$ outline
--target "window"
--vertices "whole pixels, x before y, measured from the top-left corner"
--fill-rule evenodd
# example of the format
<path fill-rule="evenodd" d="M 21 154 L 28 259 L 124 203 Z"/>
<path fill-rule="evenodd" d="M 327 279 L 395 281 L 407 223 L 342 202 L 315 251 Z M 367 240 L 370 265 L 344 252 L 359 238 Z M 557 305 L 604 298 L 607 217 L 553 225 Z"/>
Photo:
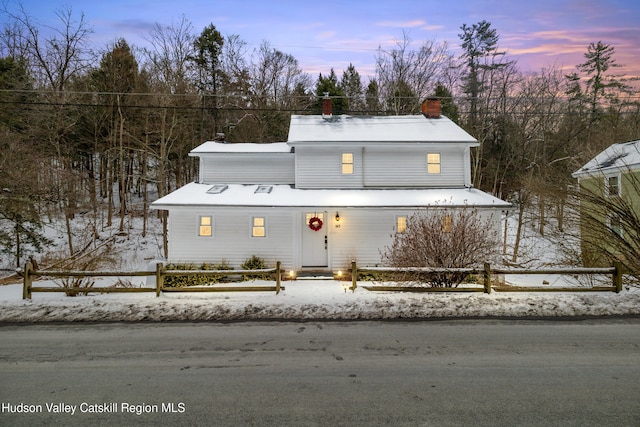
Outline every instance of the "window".
<path fill-rule="evenodd" d="M 452 231 L 452 218 L 450 215 L 446 215 L 443 217 L 442 226 L 442 231 L 448 233 Z"/>
<path fill-rule="evenodd" d="M 213 236 L 212 235 L 212 217 L 210 216 L 201 216 L 199 220 L 199 227 L 198 236 L 209 237 Z"/>
<path fill-rule="evenodd" d="M 254 217 L 252 220 L 252 237 L 266 237 L 265 217 Z"/>
<path fill-rule="evenodd" d="M 620 217 L 614 214 L 609 217 L 610 228 L 612 232 L 619 236 L 622 236 L 622 231 Z"/>
<path fill-rule="evenodd" d="M 353 161 L 354 163 L 353 153 L 342 153 L 342 174 L 353 174 Z"/>
<path fill-rule="evenodd" d="M 607 189 L 608 195 L 609 197 L 620 196 L 620 178 L 617 174 L 616 176 L 611 176 L 607 178 Z"/>
<path fill-rule="evenodd" d="M 430 174 L 439 174 L 441 171 L 441 155 L 438 153 L 428 153 L 427 156 L 427 172 Z"/>
<path fill-rule="evenodd" d="M 398 233 L 404 233 L 406 232 L 407 224 L 407 217 L 405 216 L 397 216 L 396 219 L 396 229 Z"/>
<path fill-rule="evenodd" d="M 224 185 L 218 184 L 213 186 L 206 192 L 209 194 L 219 194 L 227 190 L 228 189 L 228 185 Z"/>
<path fill-rule="evenodd" d="M 264 193 L 271 193 L 272 189 L 273 191 L 273 186 L 269 186 L 261 185 L 257 187 L 255 191 L 255 194 Z"/>

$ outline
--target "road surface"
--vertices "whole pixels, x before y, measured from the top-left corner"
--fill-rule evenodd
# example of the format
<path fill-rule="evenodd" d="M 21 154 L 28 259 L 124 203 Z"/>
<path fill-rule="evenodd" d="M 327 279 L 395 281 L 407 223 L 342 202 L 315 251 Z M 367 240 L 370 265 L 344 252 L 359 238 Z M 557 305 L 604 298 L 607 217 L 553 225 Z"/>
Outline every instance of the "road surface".
<path fill-rule="evenodd" d="M 36 425 L 307 426 L 446 426 L 451 425 L 502 426 L 540 425 L 549 426 L 640 426 L 640 318 L 572 321 L 463 320 L 421 322 L 199 323 L 172 323 L 16 325 L 0 325 L 0 425 Z"/>

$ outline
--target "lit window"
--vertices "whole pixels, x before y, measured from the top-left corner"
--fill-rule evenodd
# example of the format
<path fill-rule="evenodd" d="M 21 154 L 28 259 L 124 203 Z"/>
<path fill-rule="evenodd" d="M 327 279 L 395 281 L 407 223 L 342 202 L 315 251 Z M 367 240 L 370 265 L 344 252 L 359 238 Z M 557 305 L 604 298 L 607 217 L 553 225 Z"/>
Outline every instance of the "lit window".
<path fill-rule="evenodd" d="M 253 218 L 252 227 L 252 237 L 265 237 L 266 235 L 265 222 L 265 218 L 263 217 L 255 217 Z"/>
<path fill-rule="evenodd" d="M 407 217 L 405 216 L 397 216 L 396 221 L 396 229 L 398 233 L 404 233 L 406 232 L 407 224 Z"/>
<path fill-rule="evenodd" d="M 447 233 L 451 232 L 452 228 L 452 217 L 449 215 L 447 215 L 443 217 L 442 227 L 442 231 Z"/>
<path fill-rule="evenodd" d="M 212 236 L 212 217 L 210 216 L 202 216 L 200 217 L 199 226 L 199 230 L 198 234 L 199 236 L 208 237 Z"/>
<path fill-rule="evenodd" d="M 620 191 L 619 176 L 612 176 L 607 178 L 607 183 L 608 193 L 609 197 L 618 196 L 620 196 Z"/>
<path fill-rule="evenodd" d="M 429 174 L 439 174 L 441 170 L 441 157 L 439 153 L 428 153 L 427 156 L 427 170 Z"/>
<path fill-rule="evenodd" d="M 342 174 L 353 174 L 353 153 L 342 153 Z"/>

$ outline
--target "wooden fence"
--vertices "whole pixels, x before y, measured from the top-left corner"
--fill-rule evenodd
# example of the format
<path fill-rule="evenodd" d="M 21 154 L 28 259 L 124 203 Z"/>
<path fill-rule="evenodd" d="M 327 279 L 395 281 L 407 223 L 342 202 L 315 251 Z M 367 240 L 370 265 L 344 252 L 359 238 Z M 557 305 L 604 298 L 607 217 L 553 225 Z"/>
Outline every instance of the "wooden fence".
<path fill-rule="evenodd" d="M 275 268 L 250 270 L 164 270 L 159 262 L 155 271 L 135 272 L 38 271 L 34 270 L 31 263 L 27 262 L 23 274 L 23 299 L 32 299 L 32 292 L 63 292 L 68 294 L 97 293 L 155 292 L 157 297 L 163 292 L 259 292 L 263 291 L 279 293 L 285 289 L 281 284 L 282 264 L 278 261 Z M 359 275 L 363 273 L 419 273 L 423 274 L 436 273 L 457 273 L 469 275 L 478 275 L 482 277 L 482 286 L 470 287 L 441 287 L 391 286 L 376 285 L 362 287 L 371 291 L 439 292 L 478 292 L 491 293 L 492 287 L 498 292 L 621 292 L 623 269 L 621 263 L 617 262 L 611 268 L 563 268 L 534 270 L 517 268 L 492 268 L 487 262 L 482 269 L 472 268 L 405 268 L 371 267 L 358 268 L 355 260 L 351 265 L 350 275 L 352 283 L 349 289 L 355 292 Z M 497 287 L 492 285 L 492 278 L 496 275 L 523 275 L 549 275 L 612 275 L 612 286 L 576 287 Z M 108 287 L 33 287 L 33 279 L 42 276 L 59 278 L 72 277 L 134 277 L 155 276 L 155 287 L 122 288 Z M 212 276 L 231 275 L 264 275 L 269 274 L 274 276 L 275 286 L 245 286 L 211 286 L 167 287 L 163 286 L 164 278 L 170 276 L 208 275 Z"/>
<path fill-rule="evenodd" d="M 465 268 L 401 268 L 373 267 L 357 268 L 354 261 L 352 265 L 352 277 L 353 283 L 350 289 L 355 289 L 358 274 L 363 272 L 382 273 L 421 273 L 425 274 L 434 273 L 456 273 L 482 276 L 482 287 L 428 287 L 406 286 L 385 286 L 381 285 L 371 286 L 365 286 L 366 290 L 375 291 L 435 292 L 483 292 L 489 294 L 493 288 L 499 292 L 614 292 L 619 293 L 622 289 L 623 268 L 621 263 L 615 262 L 613 267 L 603 268 L 562 268 L 533 270 L 521 268 L 493 268 L 486 262 L 483 269 Z M 526 287 L 522 286 L 498 287 L 492 285 L 492 277 L 496 275 L 612 275 L 612 286 L 572 287 Z"/>
<path fill-rule="evenodd" d="M 32 292 L 61 292 L 69 294 L 96 293 L 128 293 L 155 292 L 157 297 L 163 292 L 274 292 L 278 294 L 285 289 L 281 284 L 281 266 L 278 260 L 275 268 L 247 270 L 165 270 L 160 263 L 156 264 L 156 271 L 132 272 L 76 271 L 35 271 L 31 263 L 27 261 L 23 274 L 23 299 L 32 299 Z M 45 276 L 53 278 L 86 277 L 155 277 L 155 287 L 125 287 L 121 288 L 113 287 L 33 287 L 33 278 Z M 270 275 L 274 276 L 275 285 L 245 286 L 241 285 L 233 286 L 206 286 L 170 287 L 163 286 L 164 278 L 170 276 L 191 276 L 195 275 L 210 276 L 233 275 Z"/>

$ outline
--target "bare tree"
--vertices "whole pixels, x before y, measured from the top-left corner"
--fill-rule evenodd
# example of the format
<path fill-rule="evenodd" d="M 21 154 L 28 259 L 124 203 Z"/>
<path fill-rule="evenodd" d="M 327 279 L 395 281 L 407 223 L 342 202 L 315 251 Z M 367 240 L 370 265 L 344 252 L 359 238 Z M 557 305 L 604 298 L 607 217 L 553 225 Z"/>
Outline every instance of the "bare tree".
<path fill-rule="evenodd" d="M 397 41 L 394 49 L 386 50 L 379 48 L 375 57 L 376 63 L 376 79 L 380 96 L 387 105 L 387 108 L 397 114 L 414 113 L 420 111 L 420 101 L 433 93 L 445 65 L 449 63 L 451 56 L 446 43 L 438 43 L 434 41 L 426 41 L 415 50 L 411 50 L 411 40 L 407 33 L 403 33 L 403 39 Z"/>
<path fill-rule="evenodd" d="M 486 262 L 490 262 L 498 255 L 499 231 L 495 230 L 490 219 L 482 216 L 476 209 L 475 208 L 447 209 L 443 208 L 418 211 L 408 219 L 406 231 L 394 234 L 392 244 L 384 249 L 382 256 L 383 261 L 393 267 L 410 267 L 453 268 L 480 267 Z M 452 272 L 430 273 L 427 279 L 432 287 L 447 287 L 458 286 L 466 276 L 466 274 Z M 405 280 L 420 281 L 426 279 L 422 273 L 405 275 Z"/>

